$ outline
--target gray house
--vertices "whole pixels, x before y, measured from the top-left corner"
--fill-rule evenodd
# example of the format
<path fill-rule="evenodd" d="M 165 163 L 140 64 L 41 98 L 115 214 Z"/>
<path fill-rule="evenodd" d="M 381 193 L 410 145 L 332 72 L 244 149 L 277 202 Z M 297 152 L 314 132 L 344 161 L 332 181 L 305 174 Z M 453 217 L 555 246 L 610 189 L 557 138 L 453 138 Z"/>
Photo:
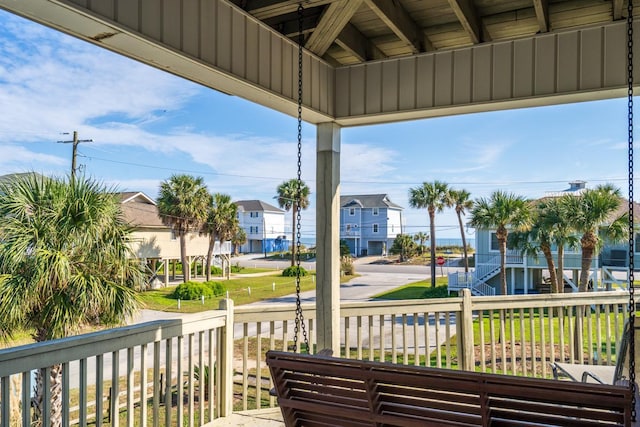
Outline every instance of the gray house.
<path fill-rule="evenodd" d="M 388 250 L 396 236 L 402 233 L 402 207 L 392 202 L 386 194 L 372 194 L 370 195 L 345 195 L 340 198 L 341 209 L 340 214 L 340 239 L 346 241 L 352 255 L 356 256 L 379 255 L 386 255 Z"/>

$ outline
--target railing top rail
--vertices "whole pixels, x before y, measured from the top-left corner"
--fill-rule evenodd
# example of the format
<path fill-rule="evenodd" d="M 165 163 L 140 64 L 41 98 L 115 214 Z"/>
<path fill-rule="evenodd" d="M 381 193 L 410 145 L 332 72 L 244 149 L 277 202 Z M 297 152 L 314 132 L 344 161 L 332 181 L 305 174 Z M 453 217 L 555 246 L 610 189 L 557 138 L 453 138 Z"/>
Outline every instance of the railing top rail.
<path fill-rule="evenodd" d="M 143 344 L 185 335 L 199 331 L 212 329 L 224 326 L 226 313 L 222 311 L 211 311 L 186 316 L 182 318 L 158 320 L 139 324 L 131 325 L 49 341 L 24 345 L 0 350 L 0 377 L 31 370 L 111 352 Z"/>
<path fill-rule="evenodd" d="M 551 294 L 529 295 L 525 297 L 521 295 L 499 295 L 499 303 L 494 296 L 472 297 L 472 304 L 473 310 L 508 309 L 524 308 L 557 307 L 602 304 L 623 304 L 628 302 L 628 292 L 624 291 L 601 291 L 599 292 L 571 293 L 571 294 Z"/>

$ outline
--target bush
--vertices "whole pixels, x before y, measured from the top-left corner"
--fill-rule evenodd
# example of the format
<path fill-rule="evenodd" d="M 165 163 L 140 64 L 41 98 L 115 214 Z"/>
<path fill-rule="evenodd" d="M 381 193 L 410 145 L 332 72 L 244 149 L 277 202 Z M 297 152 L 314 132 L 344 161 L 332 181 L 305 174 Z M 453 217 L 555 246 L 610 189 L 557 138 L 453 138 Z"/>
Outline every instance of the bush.
<path fill-rule="evenodd" d="M 297 275 L 298 268 L 297 266 L 291 266 L 283 270 L 282 275 L 282 276 L 287 277 L 296 277 Z M 308 275 L 308 271 L 302 267 L 299 267 L 300 269 L 300 276 L 306 276 Z"/>
<path fill-rule="evenodd" d="M 342 256 L 341 259 L 341 270 L 342 274 L 347 275 L 354 275 L 355 273 L 355 267 L 353 258 L 350 256 Z"/>
<path fill-rule="evenodd" d="M 216 297 L 224 295 L 226 289 L 225 285 L 219 282 L 216 282 L 210 281 L 208 282 L 204 282 L 203 284 L 209 288 L 213 294 Z"/>
<path fill-rule="evenodd" d="M 231 266 L 231 272 L 234 273 L 241 273 L 241 271 L 245 268 L 241 266 L 240 267 L 239 263 L 235 263 L 237 264 Z"/>
<path fill-rule="evenodd" d="M 214 295 L 213 291 L 210 287 L 203 283 L 193 282 L 187 282 L 185 283 L 179 284 L 171 295 L 174 299 L 187 300 L 195 300 L 199 299 L 203 296 L 210 297 Z"/>

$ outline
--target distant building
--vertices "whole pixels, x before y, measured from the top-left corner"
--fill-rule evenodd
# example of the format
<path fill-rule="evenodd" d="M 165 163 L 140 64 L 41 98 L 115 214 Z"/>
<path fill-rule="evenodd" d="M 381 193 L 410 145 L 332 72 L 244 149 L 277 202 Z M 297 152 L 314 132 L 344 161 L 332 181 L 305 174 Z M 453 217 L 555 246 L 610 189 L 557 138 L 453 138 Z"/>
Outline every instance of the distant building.
<path fill-rule="evenodd" d="M 499 274 L 500 270 L 499 245 L 495 229 L 487 229 L 477 228 L 476 233 L 476 252 L 475 256 L 476 268 L 464 279 L 468 282 L 461 287 L 469 287 L 474 295 L 484 295 L 500 292 Z M 519 250 L 508 249 L 506 256 L 506 279 L 509 294 L 524 294 L 548 291 L 544 284 L 545 276 L 548 277 L 547 264 L 542 254 L 535 256 L 522 254 Z M 599 252 L 595 253 L 590 266 L 590 275 L 595 284 L 595 288 L 610 290 L 613 284 L 619 285 L 619 281 L 612 272 L 627 273 L 629 264 L 629 242 L 613 242 L 605 240 Z M 578 286 L 582 255 L 580 247 L 565 247 L 563 261 L 563 280 L 565 292 L 576 291 Z M 565 195 L 580 195 L 586 188 L 586 181 L 571 181 L 568 189 L 545 193 L 545 198 L 558 197 Z M 613 220 L 629 210 L 628 199 L 621 198 L 620 207 L 601 226 L 606 226 Z M 635 233 L 634 265 L 640 265 L 640 233 Z M 635 203 L 634 216 L 636 224 L 640 219 L 640 206 Z M 552 253 L 557 267 L 558 263 L 557 247 L 553 244 Z M 449 287 L 452 291 L 452 278 L 449 277 Z"/>
<path fill-rule="evenodd" d="M 238 218 L 240 223 L 240 227 L 245 231 L 247 238 L 247 242 L 241 246 L 240 251 L 246 253 L 269 253 L 289 250 L 290 241 L 285 232 L 285 211 L 279 208 L 259 200 L 242 200 L 234 202 L 238 208 Z"/>
<path fill-rule="evenodd" d="M 372 194 L 370 195 L 347 195 L 341 196 L 340 203 L 341 207 L 340 218 L 340 239 L 346 241 L 351 253 L 356 256 L 379 255 L 386 255 L 396 236 L 402 233 L 402 207 L 392 202 L 386 194 Z"/>

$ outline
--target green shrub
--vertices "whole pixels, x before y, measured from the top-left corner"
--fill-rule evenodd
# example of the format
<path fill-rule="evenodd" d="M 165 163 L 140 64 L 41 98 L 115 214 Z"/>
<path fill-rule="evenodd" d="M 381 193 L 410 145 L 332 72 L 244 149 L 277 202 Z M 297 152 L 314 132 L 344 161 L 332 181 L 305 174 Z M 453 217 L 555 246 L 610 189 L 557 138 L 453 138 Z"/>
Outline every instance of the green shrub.
<path fill-rule="evenodd" d="M 234 273 L 241 273 L 241 271 L 245 268 L 241 266 L 240 267 L 239 263 L 235 263 L 237 264 L 231 266 L 231 272 Z"/>
<path fill-rule="evenodd" d="M 195 282 L 186 282 L 178 285 L 172 294 L 173 299 L 188 300 L 196 300 L 201 298 L 202 296 L 209 297 L 213 296 L 214 294 L 213 290 L 208 286 L 203 283 Z"/>
<path fill-rule="evenodd" d="M 298 267 L 297 266 L 291 266 L 283 270 L 282 275 L 282 276 L 287 277 L 293 277 L 297 276 Z M 300 276 L 306 276 L 308 275 L 308 271 L 302 267 L 299 267 L 300 269 Z"/>
<path fill-rule="evenodd" d="M 213 294 L 216 297 L 224 295 L 226 289 L 225 285 L 219 282 L 216 282 L 210 281 L 208 282 L 204 282 L 203 284 L 209 288 Z"/>

